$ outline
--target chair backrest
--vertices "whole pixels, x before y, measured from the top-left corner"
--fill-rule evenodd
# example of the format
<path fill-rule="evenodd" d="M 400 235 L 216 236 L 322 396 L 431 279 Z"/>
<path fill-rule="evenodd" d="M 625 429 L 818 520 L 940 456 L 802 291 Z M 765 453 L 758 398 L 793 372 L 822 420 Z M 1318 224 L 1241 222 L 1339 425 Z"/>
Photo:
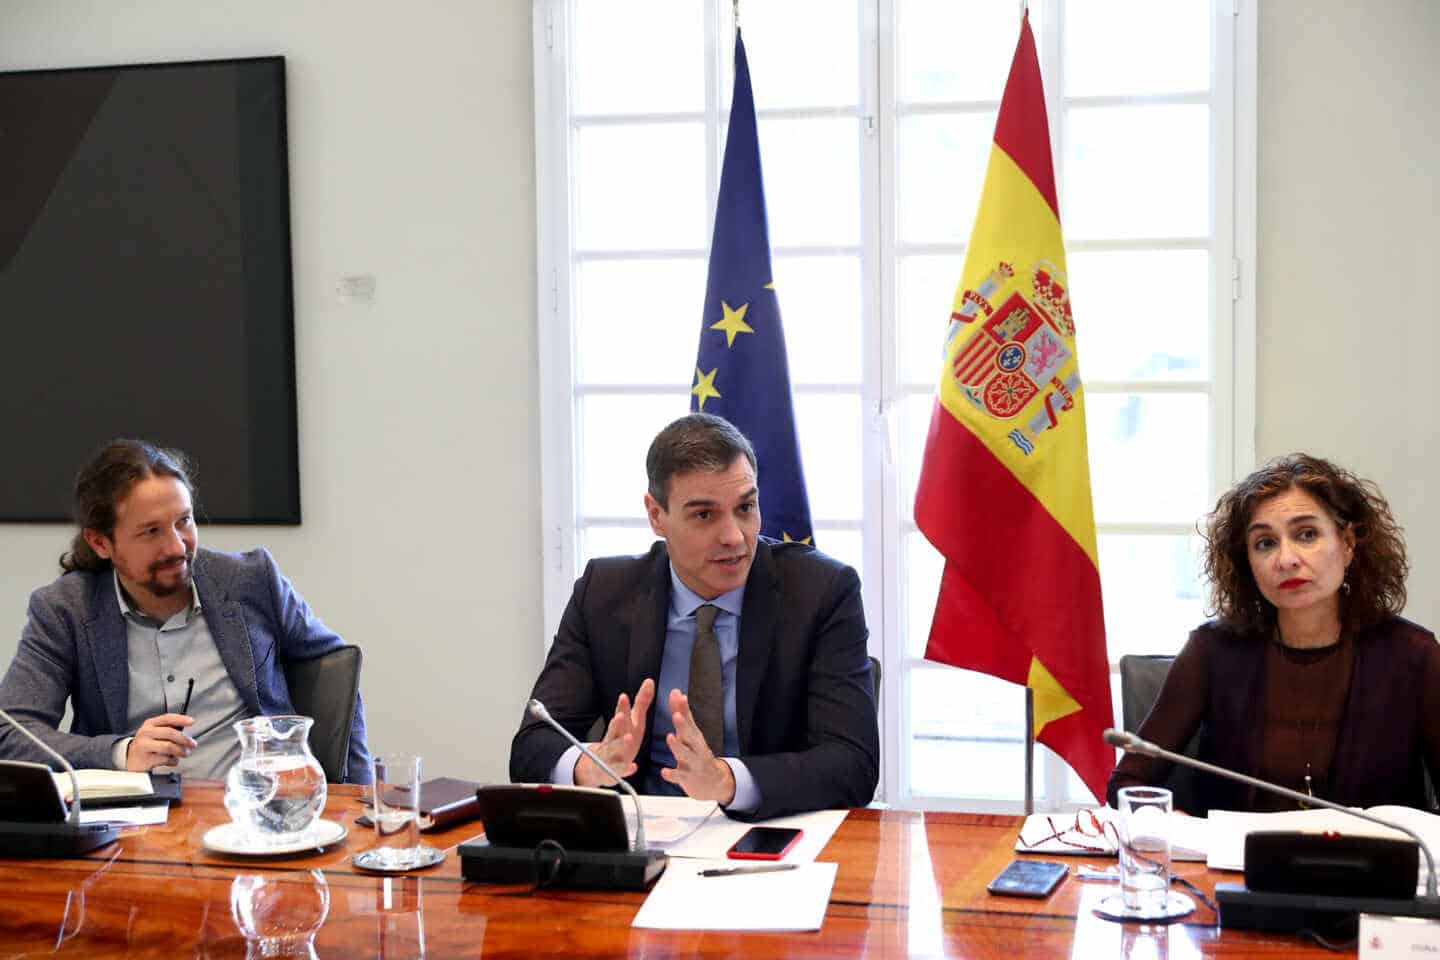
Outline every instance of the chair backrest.
<path fill-rule="evenodd" d="M 879 710 L 881 687 L 881 661 L 872 655 L 869 659 L 872 675 L 873 698 L 875 703 L 877 714 Z"/>
<path fill-rule="evenodd" d="M 1126 732 L 1137 732 L 1156 700 L 1175 657 L 1166 655 L 1125 655 L 1119 661 L 1121 688 L 1122 723 Z M 1197 771 L 1177 764 L 1173 768 L 1164 786 L 1172 791 L 1175 808 L 1194 814 L 1204 814 L 1199 793 Z M 1181 752 L 1187 756 L 1198 757 L 1203 724 Z"/>
<path fill-rule="evenodd" d="M 344 783 L 354 715 L 359 692 L 359 676 L 362 658 L 359 646 L 347 645 L 315 658 L 287 662 L 285 672 L 292 704 L 297 713 L 315 720 L 309 735 L 310 749 L 324 769 L 328 782 Z"/>

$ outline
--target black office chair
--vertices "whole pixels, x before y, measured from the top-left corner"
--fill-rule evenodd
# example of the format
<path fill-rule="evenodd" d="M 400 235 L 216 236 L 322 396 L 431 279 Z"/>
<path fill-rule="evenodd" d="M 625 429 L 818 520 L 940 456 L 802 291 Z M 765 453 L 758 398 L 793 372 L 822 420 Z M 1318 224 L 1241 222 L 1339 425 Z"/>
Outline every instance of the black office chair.
<path fill-rule="evenodd" d="M 1119 661 L 1121 684 L 1122 724 L 1126 732 L 1136 732 L 1150 711 L 1163 685 L 1175 657 L 1165 655 L 1125 655 Z M 1202 809 L 1198 785 L 1199 773 L 1193 769 L 1175 764 L 1164 785 L 1171 790 L 1175 808 L 1197 815 L 1204 815 L 1206 811 Z M 1203 726 L 1181 752 L 1188 756 L 1198 758 L 1198 749 Z"/>
<path fill-rule="evenodd" d="M 285 672 L 293 707 L 297 713 L 315 720 L 308 736 L 311 749 L 330 783 L 345 782 L 353 719 L 359 694 L 359 676 L 362 658 L 359 646 L 347 645 L 316 658 L 287 662 Z"/>
<path fill-rule="evenodd" d="M 873 698 L 875 702 L 876 710 L 878 715 L 879 709 L 881 689 L 881 661 L 872 655 L 869 659 L 872 674 Z"/>

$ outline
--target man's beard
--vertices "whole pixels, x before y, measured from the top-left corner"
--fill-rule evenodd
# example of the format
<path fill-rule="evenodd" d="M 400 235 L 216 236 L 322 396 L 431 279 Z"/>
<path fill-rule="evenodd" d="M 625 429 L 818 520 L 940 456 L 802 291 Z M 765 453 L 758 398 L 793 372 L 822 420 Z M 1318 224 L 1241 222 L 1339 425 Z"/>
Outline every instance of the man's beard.
<path fill-rule="evenodd" d="M 162 583 L 159 578 L 162 571 L 173 569 L 173 563 L 158 564 L 151 567 L 149 571 L 150 577 L 142 586 L 155 597 L 168 597 L 190 589 L 193 581 L 193 552 L 187 552 L 184 558 L 183 569 L 183 575 L 171 584 Z"/>

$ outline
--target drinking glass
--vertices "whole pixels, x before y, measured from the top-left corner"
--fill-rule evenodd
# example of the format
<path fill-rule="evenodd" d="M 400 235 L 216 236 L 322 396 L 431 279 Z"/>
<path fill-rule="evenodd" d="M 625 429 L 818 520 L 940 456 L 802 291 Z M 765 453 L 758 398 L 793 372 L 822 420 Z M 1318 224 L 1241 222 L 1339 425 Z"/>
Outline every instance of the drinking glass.
<path fill-rule="evenodd" d="M 420 840 L 418 817 L 421 803 L 420 756 L 404 754 L 384 754 L 372 756 L 372 789 L 370 818 L 374 824 L 375 846 L 354 856 L 353 862 L 361 868 L 384 872 L 400 872 L 430 866 L 443 860 L 443 852 L 422 844 Z"/>
<path fill-rule="evenodd" d="M 1118 790 L 1118 808 L 1120 816 L 1119 851 L 1121 891 L 1125 908 L 1142 916 L 1161 916 L 1165 914 L 1169 891 L 1170 837 L 1170 818 L 1173 800 L 1171 790 L 1154 787 L 1129 787 Z"/>

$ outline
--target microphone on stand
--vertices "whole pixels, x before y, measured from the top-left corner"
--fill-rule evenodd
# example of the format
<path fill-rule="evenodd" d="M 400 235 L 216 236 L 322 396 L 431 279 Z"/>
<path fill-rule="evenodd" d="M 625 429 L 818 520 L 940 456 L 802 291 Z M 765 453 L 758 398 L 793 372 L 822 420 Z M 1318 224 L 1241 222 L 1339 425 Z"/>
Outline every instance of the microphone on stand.
<path fill-rule="evenodd" d="M 1107 728 L 1104 733 L 1105 742 L 1124 751 L 1149 755 L 1267 791 L 1304 804 L 1333 810 L 1401 832 L 1415 841 L 1426 860 L 1425 895 L 1389 898 L 1326 895 L 1318 892 L 1282 892 L 1249 888 L 1247 884 L 1217 883 L 1215 889 L 1220 926 L 1277 931 L 1315 930 L 1323 925 L 1365 913 L 1440 919 L 1440 899 L 1437 895 L 1437 876 L 1434 855 L 1419 834 L 1405 825 L 1167 750 L 1128 732 Z M 1402 843 L 1384 838 L 1346 838 L 1331 834 L 1315 835 L 1287 833 L 1268 833 L 1275 840 L 1293 839 L 1289 852 L 1294 868 L 1314 868 L 1321 874 L 1368 868 L 1372 873 L 1384 855 L 1383 845 Z M 1254 881 L 1250 863 L 1251 839 L 1268 835 L 1257 831 L 1247 836 L 1246 881 Z M 1405 879 L 1406 889 L 1414 891 L 1415 869 L 1412 860 Z M 1369 843 L 1341 849 L 1339 840 Z M 1289 863 L 1274 872 L 1289 874 Z M 1279 845 L 1273 851 L 1285 856 Z M 1276 878 L 1267 876 L 1267 885 Z"/>
<path fill-rule="evenodd" d="M 530 699 L 526 707 L 530 715 L 546 723 L 556 730 L 608 775 L 617 781 L 622 790 L 628 793 L 632 800 L 636 811 L 636 826 L 631 843 L 631 852 L 642 853 L 648 849 L 644 833 L 643 814 L 638 793 L 631 784 L 616 774 L 603 759 L 588 746 L 577 739 L 551 716 L 543 703 L 537 699 Z"/>
<path fill-rule="evenodd" d="M 117 827 L 109 823 L 81 824 L 80 817 L 82 807 L 79 787 L 73 766 L 59 753 L 1 708 L 0 719 L 30 740 L 56 761 L 69 776 L 72 792 L 67 817 L 63 822 L 19 820 L 0 821 L 0 857 L 69 857 L 84 853 L 114 841 L 118 835 Z M 31 790 L 55 789 L 48 766 L 20 761 L 0 761 L 0 793 L 8 793 L 7 806 L 18 803 L 26 787 Z"/>
<path fill-rule="evenodd" d="M 623 841 L 616 830 L 612 838 L 594 836 L 593 825 L 582 812 L 579 800 L 614 801 L 606 812 L 624 823 L 620 795 L 593 788 L 540 785 L 514 785 L 506 787 L 482 787 L 476 792 L 483 806 L 488 800 L 509 814 L 508 820 L 525 825 L 519 836 L 487 821 L 487 838 L 468 841 L 458 847 L 464 879 L 473 881 L 510 883 L 531 880 L 537 884 L 588 888 L 645 890 L 666 868 L 669 856 L 661 850 L 650 850 L 646 841 L 642 808 L 637 791 L 592 750 L 558 723 L 539 700 L 529 700 L 527 713 L 554 728 L 616 781 L 634 802 L 636 825 L 632 835 L 627 829 Z M 549 859 L 551 876 L 542 882 L 538 871 Z M 491 829 L 502 840 L 491 842 Z M 618 850 L 622 841 L 629 848 Z"/>

